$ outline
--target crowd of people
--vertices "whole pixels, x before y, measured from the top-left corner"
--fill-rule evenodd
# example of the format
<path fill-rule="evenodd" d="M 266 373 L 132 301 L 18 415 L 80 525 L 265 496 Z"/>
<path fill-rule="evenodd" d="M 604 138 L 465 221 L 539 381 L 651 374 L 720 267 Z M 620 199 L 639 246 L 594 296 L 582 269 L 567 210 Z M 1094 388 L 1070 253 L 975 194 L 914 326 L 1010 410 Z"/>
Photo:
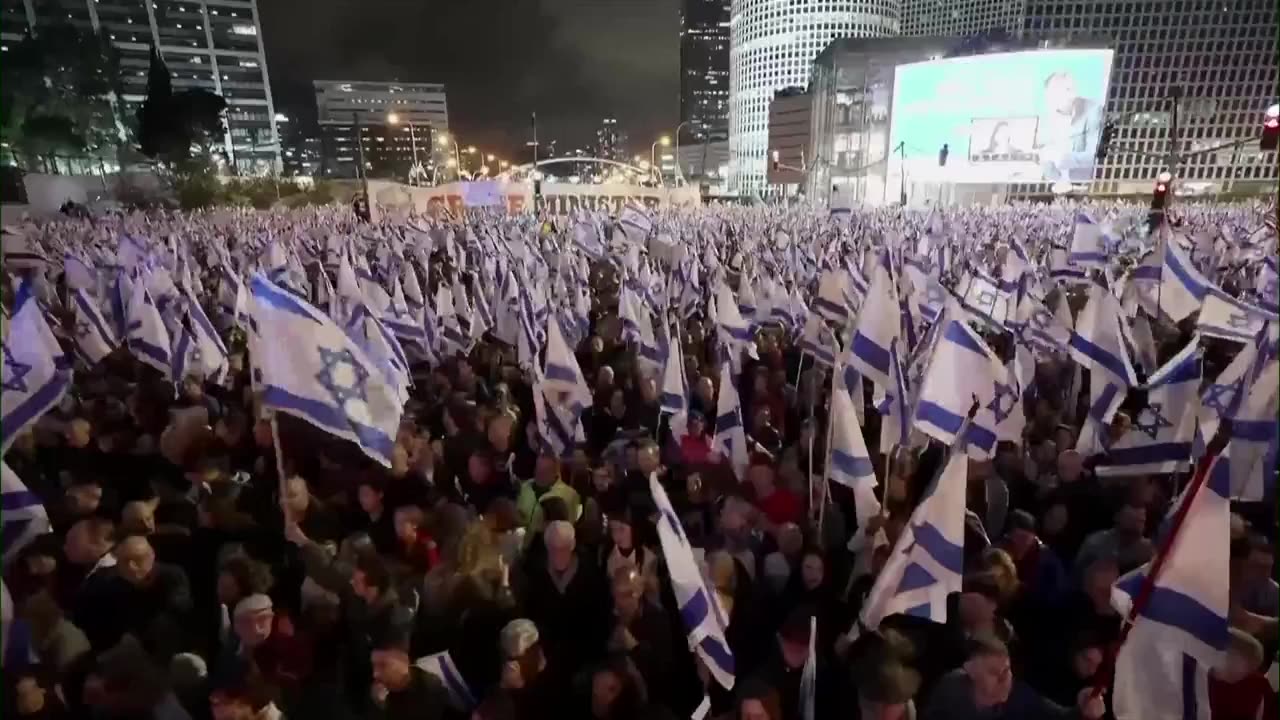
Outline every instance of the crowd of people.
<path fill-rule="evenodd" d="M 1111 661 L 1125 621 L 1111 600 L 1116 580 L 1161 552 L 1158 528 L 1191 472 L 1113 477 L 1093 473 L 1100 458 L 1076 451 L 1089 397 L 1071 394 L 1072 358 L 1041 354 L 1023 398 L 1027 424 L 1017 440 L 999 442 L 992 459 L 969 459 L 962 587 L 948 598 L 945 624 L 898 613 L 871 629 L 858 626 L 863 604 L 950 449 L 933 440 L 881 453 L 879 412 L 869 383 L 859 402 L 882 510 L 861 523 L 853 492 L 828 478 L 832 370 L 803 352 L 796 333 L 766 324 L 756 329 L 736 375 L 721 371 L 724 348 L 706 311 L 677 320 L 690 396 L 683 428 L 662 411 L 662 380 L 624 333 L 618 306 L 626 257 L 608 252 L 589 261 L 590 320 L 573 351 L 591 388 L 575 442 L 561 454 L 549 450 L 537 419 L 536 377 L 515 348 L 488 332 L 466 349 L 417 362 L 388 467 L 296 415 L 264 409 L 244 329 L 219 313 L 217 262 L 192 262 L 229 352 L 225 377 L 165 377 L 123 343 L 97 364 L 78 359 L 67 395 L 7 446 L 3 464 L 47 513 L 48 529 L 14 546 L 6 532 L 4 700 L 7 717 L 181 720 L 540 718 L 615 720 L 703 717 L 742 720 L 1032 720 L 1109 717 Z M 1209 674 L 1213 720 L 1277 719 L 1276 690 L 1268 679 L 1277 649 L 1276 517 L 1273 482 L 1264 501 L 1233 504 L 1230 568 L 1231 626 L 1224 662 Z M 79 236 L 110 244 L 115 233 L 150 236 L 158 249 L 212 236 L 243 241 L 273 223 L 284 232 L 369 234 L 347 209 L 320 214 L 82 218 L 14 227 L 36 253 L 11 275 L 43 274 L 51 326 L 67 348 L 76 334 L 61 250 Z M 651 477 L 665 489 L 724 622 L 735 682 L 726 690 L 696 652 L 664 558 Z M 718 398 L 729 382 L 737 388 L 749 454 L 741 477 L 715 437 Z M 785 226 L 794 239 L 829 231 L 834 221 L 742 209 L 716 231 L 757 233 Z M 484 264 L 484 244 L 457 249 L 436 246 L 420 283 L 427 292 Z M 1186 342 L 1185 328 L 1155 324 L 1162 361 Z M 1238 346 L 1207 346 L 1206 366 L 1225 367 Z M 895 231 L 909 243 L 934 220 L 919 218 Z M 1121 433 L 1142 402 L 1132 397 L 1112 425 Z M 567 238 L 574 229 L 550 222 L 529 232 Z M 17 376 L 6 339 L 6 391 Z M 467 232 L 465 221 L 433 221 L 432 227 Z M 706 232 L 713 211 L 703 211 L 690 233 Z M 865 232 L 856 217 L 842 232 Z M 973 227 L 961 210 L 953 225 Z"/>

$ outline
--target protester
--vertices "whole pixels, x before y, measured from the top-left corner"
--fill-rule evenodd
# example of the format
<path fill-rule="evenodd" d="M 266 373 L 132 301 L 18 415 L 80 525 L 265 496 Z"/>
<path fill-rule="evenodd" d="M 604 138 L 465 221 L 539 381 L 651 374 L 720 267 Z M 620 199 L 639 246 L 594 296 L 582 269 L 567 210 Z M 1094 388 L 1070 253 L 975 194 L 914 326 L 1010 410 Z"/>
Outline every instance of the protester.
<path fill-rule="evenodd" d="M 1180 702 L 1183 688 L 1147 669 L 1195 655 L 1214 720 L 1276 717 L 1265 677 L 1277 639 L 1275 474 L 1276 361 L 1275 234 L 1256 205 L 1186 205 L 1183 228 L 1147 235 L 1145 209 L 1122 203 L 859 211 L 843 221 L 799 208 L 584 209 L 572 217 L 379 218 L 362 195 L 349 207 L 287 211 L 56 217 L 4 235 L 41 262 L 6 267 L 3 368 L 5 705 L 15 717 L 233 720 L 423 718 L 646 720 L 698 716 L 721 720 L 1150 718 L 1117 698 Z M 678 239 L 679 262 L 648 245 L 658 233 Z"/>

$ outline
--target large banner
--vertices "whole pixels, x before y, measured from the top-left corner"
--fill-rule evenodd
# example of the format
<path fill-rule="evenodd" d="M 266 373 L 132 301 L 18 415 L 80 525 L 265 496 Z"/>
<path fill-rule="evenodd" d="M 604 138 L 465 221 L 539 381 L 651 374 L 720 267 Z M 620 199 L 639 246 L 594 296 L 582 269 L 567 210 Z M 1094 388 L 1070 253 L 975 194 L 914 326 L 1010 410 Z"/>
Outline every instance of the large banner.
<path fill-rule="evenodd" d="M 535 199 L 533 184 L 495 181 L 462 182 L 430 187 L 412 187 L 393 182 L 372 180 L 368 183 L 373 202 L 381 212 L 394 215 L 413 213 L 441 216 L 447 212 L 456 216 L 469 209 L 502 210 L 509 214 L 518 214 L 527 210 L 537 210 L 553 215 L 566 215 L 579 210 L 602 210 L 616 216 L 630 203 L 650 209 L 672 206 L 697 206 L 701 201 L 696 187 L 656 188 L 624 184 L 591 184 L 541 183 L 540 192 Z"/>

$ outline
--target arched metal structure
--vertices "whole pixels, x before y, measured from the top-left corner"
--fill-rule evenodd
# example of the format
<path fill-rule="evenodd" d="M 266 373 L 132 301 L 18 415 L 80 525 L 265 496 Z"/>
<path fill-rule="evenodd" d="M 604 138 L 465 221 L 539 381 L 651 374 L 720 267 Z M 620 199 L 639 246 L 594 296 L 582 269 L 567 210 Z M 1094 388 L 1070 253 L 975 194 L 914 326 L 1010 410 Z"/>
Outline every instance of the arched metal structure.
<path fill-rule="evenodd" d="M 619 168 L 646 176 L 654 174 L 654 168 L 647 170 L 631 164 L 603 158 L 587 157 L 577 157 L 569 156 L 540 160 L 535 163 L 527 163 L 512 167 L 500 174 L 499 177 L 505 177 L 509 178 L 518 174 L 528 174 L 537 169 L 545 166 L 568 163 L 591 163 Z M 655 173 L 660 184 L 662 183 L 661 174 Z"/>

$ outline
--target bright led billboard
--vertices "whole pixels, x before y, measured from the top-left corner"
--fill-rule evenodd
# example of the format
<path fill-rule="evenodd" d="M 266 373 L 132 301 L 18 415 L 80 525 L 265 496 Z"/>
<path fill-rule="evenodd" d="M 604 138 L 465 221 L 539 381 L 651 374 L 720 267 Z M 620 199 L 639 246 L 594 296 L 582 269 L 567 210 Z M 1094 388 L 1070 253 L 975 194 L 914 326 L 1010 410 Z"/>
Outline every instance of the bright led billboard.
<path fill-rule="evenodd" d="M 901 65 L 896 68 L 891 112 L 890 143 L 892 162 L 903 161 L 906 181 L 940 181 L 966 183 L 1051 182 L 1084 182 L 1092 179 L 1097 145 L 1104 120 L 1103 110 L 1113 57 L 1111 50 L 1065 49 L 1015 52 L 961 57 Z"/>

